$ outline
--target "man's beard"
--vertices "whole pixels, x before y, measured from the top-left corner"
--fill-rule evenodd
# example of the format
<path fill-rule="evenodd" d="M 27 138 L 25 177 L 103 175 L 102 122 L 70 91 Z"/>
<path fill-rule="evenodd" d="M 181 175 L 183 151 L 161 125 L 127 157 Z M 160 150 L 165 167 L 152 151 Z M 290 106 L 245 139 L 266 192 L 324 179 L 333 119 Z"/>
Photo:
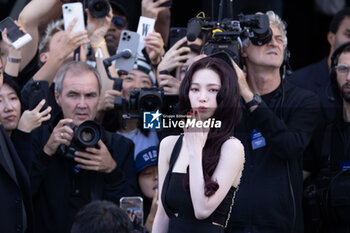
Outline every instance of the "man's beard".
<path fill-rule="evenodd" d="M 342 85 L 341 90 L 341 94 L 343 99 L 348 103 L 350 103 L 350 83 L 344 83 L 346 84 Z"/>

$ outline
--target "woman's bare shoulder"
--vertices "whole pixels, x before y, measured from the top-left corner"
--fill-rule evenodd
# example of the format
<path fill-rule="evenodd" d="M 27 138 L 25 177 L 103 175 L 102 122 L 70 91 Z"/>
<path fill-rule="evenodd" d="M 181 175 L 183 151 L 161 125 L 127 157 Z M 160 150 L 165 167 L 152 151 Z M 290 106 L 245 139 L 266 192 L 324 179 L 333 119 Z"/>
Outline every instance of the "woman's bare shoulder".
<path fill-rule="evenodd" d="M 161 145 L 165 147 L 167 147 L 175 144 L 180 135 L 171 135 L 169 136 L 168 136 L 162 139 L 161 141 Z"/>
<path fill-rule="evenodd" d="M 172 152 L 176 142 L 178 139 L 180 135 L 171 135 L 166 137 L 161 140 L 159 148 L 159 157 L 165 157 L 168 161 L 170 158 L 171 152 Z"/>
<path fill-rule="evenodd" d="M 232 155 L 232 153 L 233 153 L 238 156 L 240 156 L 243 160 L 244 156 L 244 147 L 240 140 L 234 137 L 230 137 L 229 139 L 224 142 L 221 149 L 224 154 L 227 154 Z"/>

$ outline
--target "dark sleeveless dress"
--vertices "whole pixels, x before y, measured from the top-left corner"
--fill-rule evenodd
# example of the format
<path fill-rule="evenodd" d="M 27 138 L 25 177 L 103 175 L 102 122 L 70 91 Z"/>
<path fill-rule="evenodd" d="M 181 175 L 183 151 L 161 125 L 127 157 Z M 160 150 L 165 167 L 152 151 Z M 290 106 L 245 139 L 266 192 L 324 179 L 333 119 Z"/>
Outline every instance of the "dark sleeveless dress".
<path fill-rule="evenodd" d="M 169 218 L 169 222 L 168 233 L 223 233 L 228 221 L 232 206 L 236 189 L 232 186 L 223 200 L 214 212 L 207 218 L 203 220 L 199 220 L 195 218 L 193 205 L 192 204 L 190 193 L 185 191 L 183 187 L 183 183 L 184 173 L 173 173 L 172 170 L 178 156 L 181 148 L 183 135 L 181 135 L 175 145 L 170 159 L 169 170 L 165 178 L 162 191 L 161 199 L 165 210 Z"/>

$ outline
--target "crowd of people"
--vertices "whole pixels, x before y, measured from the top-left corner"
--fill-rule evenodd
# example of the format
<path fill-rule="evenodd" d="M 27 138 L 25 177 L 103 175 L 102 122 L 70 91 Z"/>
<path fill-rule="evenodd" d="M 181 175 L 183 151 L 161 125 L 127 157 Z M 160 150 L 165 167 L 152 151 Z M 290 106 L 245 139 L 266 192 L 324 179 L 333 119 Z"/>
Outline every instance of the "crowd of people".
<path fill-rule="evenodd" d="M 203 27 L 192 41 L 183 36 L 174 41 L 170 28 L 171 5 L 163 5 L 168 0 L 142 0 L 139 6 L 142 17 L 155 19 L 154 30 L 142 39 L 144 47 L 133 59 L 133 69 L 125 70 L 116 68 L 117 59 L 107 67 L 105 61 L 117 53 L 122 30 L 130 30 L 130 14 L 122 1 L 108 0 L 109 11 L 101 17 L 85 8 L 85 30 L 77 32 L 73 30 L 76 19 L 65 29 L 61 6 L 70 0 L 32 0 L 22 9 L 16 22 L 20 31 L 31 35 L 31 41 L 16 49 L 9 38 L 10 30 L 3 30 L 1 36 L 0 83 L 0 222 L 0 231 L 8 233 L 95 233 L 100 232 L 207 233 L 309 233 L 350 232 L 350 39 L 350 8 L 343 8 L 334 15 L 327 36 L 330 47 L 329 55 L 321 61 L 294 71 L 288 70 L 288 47 L 287 26 L 280 15 L 271 10 L 254 13 L 256 17 L 264 15 L 269 23 L 268 37 L 235 39 L 240 43 L 237 50 L 231 46 L 208 54 L 208 40 L 223 29 Z M 151 123 L 162 113 L 175 123 L 170 127 L 146 129 L 145 125 L 146 113 L 153 116 Z M 142 200 L 141 207 L 134 200 L 126 210 L 121 203 L 126 197 Z M 152 93 L 151 103 L 141 101 L 143 91 Z M 147 109 L 157 102 L 157 109 Z M 202 21 L 206 18 L 197 14 L 197 19 Z"/>

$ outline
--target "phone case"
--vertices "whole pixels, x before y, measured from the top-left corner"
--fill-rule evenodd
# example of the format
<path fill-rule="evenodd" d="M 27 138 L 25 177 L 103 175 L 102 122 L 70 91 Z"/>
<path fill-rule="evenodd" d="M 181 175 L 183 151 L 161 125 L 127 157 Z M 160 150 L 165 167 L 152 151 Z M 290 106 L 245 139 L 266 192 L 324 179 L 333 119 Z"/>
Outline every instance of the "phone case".
<path fill-rule="evenodd" d="M 0 31 L 3 31 L 6 27 L 7 29 L 7 35 L 12 45 L 15 49 L 19 49 L 33 39 L 32 38 L 30 35 L 31 34 L 26 34 L 21 31 L 20 30 L 11 17 L 8 17 L 6 18 L 0 22 Z"/>
<path fill-rule="evenodd" d="M 179 40 L 186 36 L 187 30 L 187 28 L 183 27 L 172 27 L 171 29 L 170 27 L 169 44 L 169 48 L 170 48 Z"/>
<path fill-rule="evenodd" d="M 139 45 L 139 41 L 140 35 L 136 32 L 131 31 L 127 30 L 123 30 L 120 37 L 119 44 L 117 50 L 117 54 L 118 54 L 126 50 L 127 50 L 131 53 L 131 57 L 127 58 L 122 58 L 124 57 L 118 58 L 115 62 L 115 66 L 117 70 L 121 70 L 128 71 L 132 70 L 134 66 L 137 54 L 137 50 Z"/>
<path fill-rule="evenodd" d="M 74 18 L 77 18 L 78 20 L 74 26 L 72 32 L 77 32 L 85 30 L 84 17 L 83 7 L 81 2 L 76 2 L 72 3 L 67 3 L 62 5 L 62 9 L 64 21 L 64 26 L 66 31 L 68 29 L 71 23 Z"/>
<path fill-rule="evenodd" d="M 133 212 L 135 214 L 135 218 L 134 223 L 137 224 L 143 225 L 143 201 L 142 197 L 138 196 L 130 196 L 128 197 L 122 197 L 120 200 L 120 208 L 124 210 L 127 213 Z"/>

